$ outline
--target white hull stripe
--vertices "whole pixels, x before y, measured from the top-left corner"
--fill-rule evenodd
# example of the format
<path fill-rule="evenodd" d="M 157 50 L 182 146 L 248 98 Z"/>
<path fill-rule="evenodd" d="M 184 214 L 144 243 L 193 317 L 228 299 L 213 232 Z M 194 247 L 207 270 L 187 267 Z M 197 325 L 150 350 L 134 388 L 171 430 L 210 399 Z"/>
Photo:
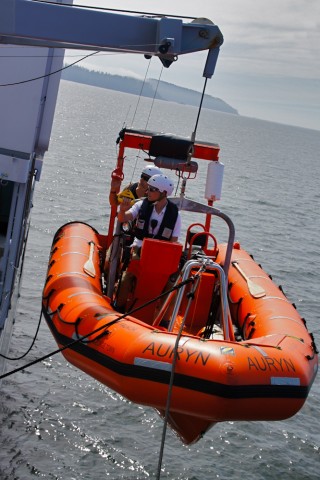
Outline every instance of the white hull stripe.
<path fill-rule="evenodd" d="M 135 357 L 134 361 L 134 365 L 137 366 L 141 366 L 156 369 L 168 371 L 171 371 L 171 364 L 167 362 L 161 362 L 154 360 L 147 359 L 138 357 Z"/>
<path fill-rule="evenodd" d="M 271 384 L 274 385 L 285 385 L 300 386 L 300 378 L 282 377 L 271 377 Z"/>

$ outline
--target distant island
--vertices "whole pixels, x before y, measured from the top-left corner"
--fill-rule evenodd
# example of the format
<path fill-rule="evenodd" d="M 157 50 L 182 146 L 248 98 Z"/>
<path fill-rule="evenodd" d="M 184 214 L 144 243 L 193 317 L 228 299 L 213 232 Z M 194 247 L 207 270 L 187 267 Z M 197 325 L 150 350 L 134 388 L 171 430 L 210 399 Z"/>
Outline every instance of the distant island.
<path fill-rule="evenodd" d="M 160 81 L 158 86 L 158 80 L 154 79 L 146 80 L 143 86 L 143 81 L 132 77 L 116 75 L 112 74 L 89 70 L 83 67 L 73 66 L 62 71 L 62 78 L 66 80 L 112 90 L 153 98 L 157 87 L 156 99 L 165 101 L 169 101 L 192 106 L 199 106 L 200 96 L 200 92 L 175 85 L 171 83 Z M 205 94 L 203 102 L 203 107 L 205 108 L 238 115 L 237 110 L 232 107 L 221 99 Z"/>

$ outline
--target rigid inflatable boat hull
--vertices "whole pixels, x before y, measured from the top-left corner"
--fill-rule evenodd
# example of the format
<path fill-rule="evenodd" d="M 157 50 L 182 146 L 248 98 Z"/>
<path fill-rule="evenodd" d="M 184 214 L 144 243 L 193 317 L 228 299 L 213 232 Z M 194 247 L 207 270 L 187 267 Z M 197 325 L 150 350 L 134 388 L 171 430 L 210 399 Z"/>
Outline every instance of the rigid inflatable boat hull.
<path fill-rule="evenodd" d="M 259 284 L 266 290 L 266 296 L 255 300 L 248 291 L 248 285 L 236 268 L 229 268 L 229 293 L 243 337 L 243 341 L 207 340 L 184 332 L 180 340 L 174 374 L 169 420 L 171 426 L 187 444 L 195 441 L 216 422 L 243 420 L 280 420 L 290 417 L 300 410 L 306 399 L 317 370 L 317 358 L 312 347 L 312 340 L 297 312 L 282 293 L 246 252 L 235 247 L 231 259 L 240 263 L 249 275 L 257 271 Z M 60 347 L 73 343 L 61 352 L 69 362 L 132 401 L 144 405 L 152 406 L 163 415 L 166 407 L 171 368 L 175 349 L 176 333 L 146 323 L 132 316 L 123 316 L 112 308 L 110 299 L 103 294 L 101 279 L 100 236 L 91 226 L 75 222 L 61 227 L 54 238 L 46 283 L 43 294 L 43 312 L 54 337 Z M 95 277 L 86 274 L 83 267 L 88 258 L 91 241 L 95 246 L 92 259 L 95 270 Z M 217 261 L 223 263 L 225 247 L 220 245 Z"/>

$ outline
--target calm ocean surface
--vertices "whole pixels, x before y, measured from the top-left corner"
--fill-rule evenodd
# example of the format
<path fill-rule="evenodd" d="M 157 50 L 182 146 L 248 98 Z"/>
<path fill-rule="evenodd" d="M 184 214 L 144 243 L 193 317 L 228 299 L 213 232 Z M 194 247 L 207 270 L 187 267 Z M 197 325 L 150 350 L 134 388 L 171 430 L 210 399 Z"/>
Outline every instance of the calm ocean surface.
<path fill-rule="evenodd" d="M 163 422 L 152 409 L 135 405 L 71 366 L 58 354 L 45 361 L 5 379 L 2 384 L 0 411 L 1 421 L 0 480 L 50 479 L 55 480 L 105 479 L 152 479 L 156 477 Z M 225 165 L 222 199 L 216 205 L 233 219 L 236 229 L 236 237 L 284 290 L 289 299 L 294 302 L 320 347 L 319 291 L 320 225 L 319 214 L 320 132 L 203 110 L 196 138 L 220 144 L 221 150 L 220 159 Z M 18 356 L 27 350 L 35 333 L 41 309 L 41 296 L 52 238 L 59 226 L 71 220 L 81 220 L 89 223 L 105 234 L 107 228 L 110 175 L 115 163 L 117 134 L 126 120 L 130 126 L 135 110 L 134 128 L 145 128 L 189 136 L 194 128 L 197 112 L 196 108 L 155 101 L 150 115 L 151 100 L 141 100 L 137 108 L 137 97 L 63 81 L 61 87 L 50 147 L 43 166 L 41 182 L 36 187 L 22 292 L 11 350 L 11 356 Z M 239 479 L 254 480 L 314 480 L 319 478 L 320 462 L 320 378 L 319 374 L 303 409 L 293 418 L 283 422 L 223 423 L 215 426 L 203 439 L 193 446 L 185 447 L 168 429 L 164 451 L 162 479 L 179 480 Z M 13 369 L 55 350 L 56 345 L 43 319 L 36 344 L 26 359 L 9 363 L 9 368 Z M 187 183 L 187 196 L 204 201 L 205 171 L 201 170 L 196 181 Z M 145 154 L 138 158 L 134 156 L 127 158 L 126 180 L 138 178 Z M 226 233 L 217 224 L 215 233 L 222 236 Z"/>

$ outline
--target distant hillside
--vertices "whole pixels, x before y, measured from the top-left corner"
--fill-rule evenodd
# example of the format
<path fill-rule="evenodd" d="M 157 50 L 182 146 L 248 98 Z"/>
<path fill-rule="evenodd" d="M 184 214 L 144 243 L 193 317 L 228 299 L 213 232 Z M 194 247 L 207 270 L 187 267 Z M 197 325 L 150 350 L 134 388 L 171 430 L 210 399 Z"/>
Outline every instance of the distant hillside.
<path fill-rule="evenodd" d="M 153 98 L 157 84 L 158 88 L 156 98 L 160 100 L 195 106 L 199 106 L 200 97 L 200 93 L 196 91 L 178 86 L 170 83 L 161 81 L 158 85 L 158 80 L 152 79 L 147 80 L 143 86 L 143 81 L 132 77 L 128 77 L 89 70 L 85 68 L 77 66 L 73 66 L 62 71 L 62 78 L 66 80 L 128 93 L 140 95 Z M 237 110 L 232 107 L 222 100 L 205 94 L 202 107 L 227 113 L 238 114 Z M 143 89 L 141 93 L 142 85 Z"/>
<path fill-rule="evenodd" d="M 158 88 L 157 97 L 161 98 L 167 101 L 171 101 L 176 102 L 181 104 L 185 104 L 195 106 L 199 106 L 200 99 L 201 93 L 193 90 L 182 87 L 166 82 L 161 81 Z M 238 114 L 237 110 L 232 107 L 228 104 L 219 98 L 208 95 L 204 95 L 203 107 L 214 110 L 221 111 L 227 113 Z M 158 81 L 151 78 L 148 82 L 155 89 Z"/>

